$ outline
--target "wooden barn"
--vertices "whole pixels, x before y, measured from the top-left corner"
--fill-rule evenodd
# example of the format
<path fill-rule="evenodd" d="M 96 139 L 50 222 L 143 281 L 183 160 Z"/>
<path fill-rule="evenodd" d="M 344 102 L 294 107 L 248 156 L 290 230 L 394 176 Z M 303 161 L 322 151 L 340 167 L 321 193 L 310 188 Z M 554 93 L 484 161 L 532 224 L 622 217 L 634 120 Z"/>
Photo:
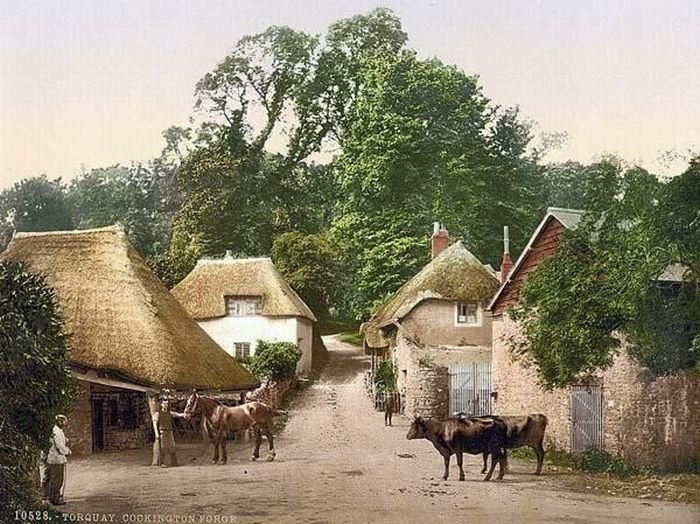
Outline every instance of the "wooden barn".
<path fill-rule="evenodd" d="M 511 357 L 508 340 L 521 336 L 520 328 L 507 314 L 508 308 L 517 304 L 521 290 L 529 275 L 544 260 L 555 254 L 565 231 L 578 225 L 584 212 L 550 207 L 507 277 L 489 304 L 493 317 L 493 384 L 496 395 L 494 411 L 502 415 L 541 412 L 549 418 L 547 433 L 550 444 L 566 451 L 580 452 L 592 447 L 618 454 L 635 464 L 674 467 L 700 459 L 700 382 L 697 376 L 681 373 L 654 379 L 645 378 L 644 369 L 622 349 L 611 367 L 586 381 L 566 388 L 544 391 L 539 387 L 534 370 Z M 671 269 L 658 279 L 673 281 L 680 279 L 678 272 Z"/>
<path fill-rule="evenodd" d="M 257 258 L 235 259 L 228 252 L 223 259 L 200 259 L 196 266 L 171 292 L 189 314 L 226 352 L 235 357 L 245 357 L 254 355 L 258 340 L 294 343 L 301 351 L 302 355 L 297 367 L 297 374 L 306 375 L 312 372 L 313 328 L 317 318 L 276 269 L 270 258 Z"/>
<path fill-rule="evenodd" d="M 397 384 L 407 415 L 446 416 L 451 412 L 460 411 L 472 414 L 490 413 L 491 320 L 486 311 L 488 301 L 498 287 L 499 282 L 493 269 L 482 264 L 460 241 L 449 246 L 448 232 L 436 223 L 432 240 L 432 260 L 383 304 L 363 327 L 365 353 L 373 355 L 373 370 L 378 360 L 391 357 L 397 369 Z"/>
<path fill-rule="evenodd" d="M 191 388 L 242 393 L 257 386 L 257 380 L 228 355 L 197 325 L 152 272 L 118 226 L 92 230 L 39 233 L 16 233 L 1 259 L 25 262 L 33 271 L 44 275 L 48 283 L 55 291 L 68 335 L 70 370 L 77 387 L 78 395 L 67 432 L 74 453 L 87 453 L 144 446 L 153 432 L 146 395 L 167 388 L 181 391 Z"/>

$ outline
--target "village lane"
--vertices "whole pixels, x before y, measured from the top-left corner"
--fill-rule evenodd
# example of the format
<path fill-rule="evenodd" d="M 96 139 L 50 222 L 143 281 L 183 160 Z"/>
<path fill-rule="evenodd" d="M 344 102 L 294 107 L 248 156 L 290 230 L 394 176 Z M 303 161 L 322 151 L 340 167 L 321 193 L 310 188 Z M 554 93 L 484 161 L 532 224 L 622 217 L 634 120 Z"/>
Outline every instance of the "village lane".
<path fill-rule="evenodd" d="M 359 348 L 326 337 L 330 360 L 322 376 L 293 403 L 286 428 L 276 439 L 277 461 L 250 463 L 251 442 L 229 444 L 229 463 L 223 467 L 209 464 L 196 445 L 180 449 L 181 467 L 164 469 L 148 467 L 148 450 L 101 454 L 75 460 L 69 466 L 66 497 L 69 502 L 63 509 L 68 520 L 86 519 L 86 514 L 111 516 L 114 522 L 159 522 L 158 517 L 167 522 L 302 522 L 306 523 L 483 522 L 615 522 L 619 523 L 700 522 L 700 509 L 695 505 L 583 494 L 564 490 L 550 470 L 540 477 L 531 474 L 534 465 L 512 461 L 512 472 L 502 481 L 482 482 L 480 457 L 470 457 L 465 462 L 466 482 L 459 482 L 455 465 L 447 482 L 441 480 L 442 459 L 427 440 L 409 441 L 405 438 L 409 423 L 405 417 L 394 417 L 394 427 L 384 427 L 383 414 L 373 411 L 363 387 L 363 374 L 369 364 Z"/>

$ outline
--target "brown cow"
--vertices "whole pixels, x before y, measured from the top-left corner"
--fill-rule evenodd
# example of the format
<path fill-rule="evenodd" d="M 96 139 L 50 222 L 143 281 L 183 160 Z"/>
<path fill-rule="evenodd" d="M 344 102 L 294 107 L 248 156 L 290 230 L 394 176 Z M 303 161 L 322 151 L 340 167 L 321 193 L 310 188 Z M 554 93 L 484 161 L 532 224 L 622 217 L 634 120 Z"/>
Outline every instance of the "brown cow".
<path fill-rule="evenodd" d="M 449 466 L 451 455 L 456 455 L 460 473 L 460 481 L 466 480 L 463 469 L 463 453 L 476 454 L 486 453 L 491 454 L 492 458 L 491 468 L 484 479 L 486 481 L 490 480 L 498 460 L 499 466 L 498 480 L 502 479 L 505 472 L 506 462 L 506 453 L 504 447 L 506 436 L 506 426 L 504 422 L 495 418 L 491 420 L 450 418 L 445 420 L 433 419 L 424 420 L 417 416 L 412 423 L 407 435 L 407 439 L 415 439 L 424 438 L 430 440 L 443 457 L 445 467 L 443 479 L 447 481 L 449 474 Z"/>
<path fill-rule="evenodd" d="M 545 451 L 543 445 L 544 435 L 548 420 L 546 416 L 542 414 L 532 414 L 521 416 L 491 416 L 473 417 L 471 420 L 477 419 L 482 420 L 492 420 L 496 419 L 502 421 L 506 426 L 506 436 L 505 449 L 512 449 L 524 446 L 531 446 L 537 457 L 537 465 L 535 474 L 540 475 L 542 470 Z M 486 473 L 488 452 L 484 452 L 483 457 L 483 466 L 482 473 Z M 459 417 L 463 419 L 466 417 Z"/>

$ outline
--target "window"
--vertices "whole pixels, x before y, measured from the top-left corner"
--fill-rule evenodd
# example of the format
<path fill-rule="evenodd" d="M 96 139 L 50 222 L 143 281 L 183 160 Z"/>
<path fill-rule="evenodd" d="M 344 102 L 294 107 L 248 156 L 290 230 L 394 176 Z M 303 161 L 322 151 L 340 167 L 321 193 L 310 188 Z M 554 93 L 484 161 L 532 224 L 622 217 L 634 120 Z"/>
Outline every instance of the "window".
<path fill-rule="evenodd" d="M 481 313 L 479 303 L 475 302 L 457 302 L 456 323 L 459 325 L 480 325 L 481 321 Z"/>
<path fill-rule="evenodd" d="M 251 355 L 250 347 L 250 343 L 246 342 L 237 342 L 233 344 L 234 348 L 234 357 L 239 358 L 250 357 Z"/>
<path fill-rule="evenodd" d="M 246 297 L 229 296 L 225 297 L 226 307 L 226 316 L 254 316 L 261 315 L 261 297 Z"/>

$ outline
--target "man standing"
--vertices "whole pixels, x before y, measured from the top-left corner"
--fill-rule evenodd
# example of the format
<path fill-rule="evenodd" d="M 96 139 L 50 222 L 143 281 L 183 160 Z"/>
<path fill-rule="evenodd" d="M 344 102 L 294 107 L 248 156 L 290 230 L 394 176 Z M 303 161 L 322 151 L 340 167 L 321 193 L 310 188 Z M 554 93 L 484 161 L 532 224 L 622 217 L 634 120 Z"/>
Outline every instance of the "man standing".
<path fill-rule="evenodd" d="M 51 445 L 48 452 L 46 462 L 46 472 L 45 495 L 51 504 L 56 505 L 61 505 L 65 504 L 63 497 L 63 488 L 65 480 L 65 472 L 67 461 L 67 456 L 71 454 L 71 450 L 67 446 L 67 440 L 63 431 L 68 422 L 67 417 L 63 415 L 57 415 L 51 438 Z"/>
<path fill-rule="evenodd" d="M 161 467 L 168 467 L 165 463 L 165 455 L 167 454 L 170 458 L 170 465 L 174 467 L 178 465 L 173 434 L 173 427 L 172 418 L 184 418 L 184 414 L 172 411 L 171 412 L 168 399 L 163 399 L 161 403 L 160 408 L 152 417 L 156 439 L 153 450 L 153 460 L 152 465 L 161 465 Z"/>

